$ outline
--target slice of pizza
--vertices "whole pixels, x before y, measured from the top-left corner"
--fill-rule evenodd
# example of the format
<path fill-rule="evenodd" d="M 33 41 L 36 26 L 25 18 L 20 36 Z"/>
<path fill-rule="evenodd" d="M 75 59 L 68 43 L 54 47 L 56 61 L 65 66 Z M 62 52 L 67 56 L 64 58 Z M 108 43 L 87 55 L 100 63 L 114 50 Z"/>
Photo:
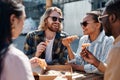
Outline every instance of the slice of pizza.
<path fill-rule="evenodd" d="M 46 70 L 47 64 L 45 60 L 46 59 L 39 59 L 39 64 L 42 69 Z"/>
<path fill-rule="evenodd" d="M 89 45 L 90 47 L 90 43 L 83 43 L 82 46 L 82 51 L 85 47 L 86 49 Z"/>
<path fill-rule="evenodd" d="M 48 45 L 50 41 L 49 40 L 45 40 L 46 45 Z"/>
<path fill-rule="evenodd" d="M 75 39 L 79 39 L 80 38 L 76 35 L 71 35 L 73 36 L 69 36 L 65 38 L 63 38 L 62 43 L 64 44 L 68 43 L 72 43 Z"/>
<path fill-rule="evenodd" d="M 72 41 L 76 40 L 74 39 L 78 39 L 80 38 L 76 35 L 71 35 L 73 36 L 69 36 L 66 38 Z"/>

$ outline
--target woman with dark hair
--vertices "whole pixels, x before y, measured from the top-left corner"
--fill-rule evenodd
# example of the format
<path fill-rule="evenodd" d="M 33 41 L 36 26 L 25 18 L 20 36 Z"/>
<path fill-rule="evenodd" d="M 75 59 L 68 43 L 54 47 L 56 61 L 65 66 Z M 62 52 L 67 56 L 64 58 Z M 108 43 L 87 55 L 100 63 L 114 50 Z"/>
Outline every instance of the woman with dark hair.
<path fill-rule="evenodd" d="M 80 54 L 81 53 L 85 51 L 86 51 L 92 54 L 97 57 L 100 61 L 105 62 L 106 60 L 107 54 L 108 56 L 108 51 L 110 50 L 113 40 L 114 40 L 113 37 L 107 37 L 104 32 L 103 28 L 101 24 L 98 20 L 98 18 L 100 14 L 100 12 L 98 11 L 92 11 L 88 13 L 87 13 L 83 19 L 83 23 L 82 21 L 81 24 L 83 31 L 84 35 L 80 38 L 78 47 L 77 51 L 75 55 L 74 54 L 71 49 L 69 43 L 65 38 L 63 41 L 63 45 L 64 43 L 65 47 L 66 45 L 69 53 L 69 58 L 71 59 L 75 58 L 74 60 L 76 64 L 71 64 L 73 68 L 73 69 L 81 71 L 84 71 L 88 73 L 100 73 L 100 71 L 94 66 L 88 63 L 84 60 L 82 58 Z M 87 43 L 91 44 L 86 48 L 84 45 L 83 47 L 84 43 L 87 47 L 86 43 Z"/>
<path fill-rule="evenodd" d="M 29 60 L 22 52 L 15 48 L 12 44 L 12 40 L 18 37 L 23 27 L 24 21 L 26 16 L 25 13 L 24 7 L 21 3 L 21 0 L 0 0 L 0 80 L 34 80 L 32 73 L 31 66 L 29 62 Z"/>
<path fill-rule="evenodd" d="M 102 15 L 98 18 L 100 22 L 104 25 L 105 34 L 108 36 L 113 36 L 115 40 L 114 41 L 111 49 L 107 58 L 106 62 L 103 62 L 96 58 L 97 57 L 87 52 L 81 54 L 81 55 L 85 61 L 86 61 L 95 66 L 97 67 L 95 68 L 97 68 L 105 73 L 104 76 L 104 80 L 120 80 L 120 69 L 119 71 L 120 67 L 120 0 L 109 0 L 106 4 L 105 8 Z"/>

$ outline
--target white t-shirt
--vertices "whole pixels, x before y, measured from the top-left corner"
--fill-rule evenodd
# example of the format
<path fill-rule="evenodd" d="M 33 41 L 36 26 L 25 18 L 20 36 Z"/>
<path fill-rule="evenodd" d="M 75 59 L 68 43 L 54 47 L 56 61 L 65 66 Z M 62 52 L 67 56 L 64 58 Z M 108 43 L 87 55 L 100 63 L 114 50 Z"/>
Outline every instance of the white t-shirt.
<path fill-rule="evenodd" d="M 52 50 L 54 39 L 54 37 L 51 41 L 50 39 L 49 42 L 46 48 L 46 52 L 45 59 L 47 63 L 51 62 L 52 60 Z"/>

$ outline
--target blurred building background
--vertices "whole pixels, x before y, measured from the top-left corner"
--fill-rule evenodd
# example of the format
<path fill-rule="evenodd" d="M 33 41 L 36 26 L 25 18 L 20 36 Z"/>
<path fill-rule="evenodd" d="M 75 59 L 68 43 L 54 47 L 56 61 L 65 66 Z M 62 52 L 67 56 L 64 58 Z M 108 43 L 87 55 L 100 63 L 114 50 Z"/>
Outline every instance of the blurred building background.
<path fill-rule="evenodd" d="M 25 22 L 26 24 L 24 28 L 26 29 L 22 32 L 23 34 L 29 32 L 29 31 L 37 29 L 37 28 L 39 24 L 40 18 L 43 14 L 46 8 L 46 2 L 48 2 L 52 5 L 49 6 L 56 6 L 62 9 L 64 16 L 64 20 L 63 24 L 64 26 L 63 30 L 67 32 L 71 35 L 76 34 L 79 36 L 82 36 L 83 32 L 82 34 L 82 30 L 80 26 L 80 21 L 81 23 L 83 16 L 84 18 L 85 13 L 90 11 L 92 10 L 96 10 L 104 7 L 106 2 L 109 0 L 23 0 L 23 2 L 26 8 L 27 21 Z"/>
<path fill-rule="evenodd" d="M 56 6 L 62 9 L 63 13 L 64 20 L 63 25 L 65 27 L 62 29 L 71 35 L 75 35 L 74 34 L 79 36 L 80 38 L 83 34 L 82 29 L 80 25 L 80 23 L 82 20 L 82 19 L 86 13 L 87 12 L 91 11 L 92 10 L 96 10 L 100 9 L 99 10 L 105 6 L 105 3 L 109 0 L 23 0 L 23 3 L 25 6 L 26 13 L 27 17 L 25 21 L 24 30 L 23 28 L 22 34 L 25 34 L 29 32 L 30 31 L 36 30 L 39 24 L 40 19 L 44 12 L 46 8 L 46 7 L 55 6 Z M 25 35 L 20 35 L 20 37 L 14 41 L 14 42 L 16 46 L 17 47 L 22 50 L 23 50 L 23 46 L 25 39 Z M 74 51 L 78 48 L 76 48 L 78 44 L 78 40 L 74 42 L 73 43 L 73 47 L 74 45 L 73 49 Z"/>

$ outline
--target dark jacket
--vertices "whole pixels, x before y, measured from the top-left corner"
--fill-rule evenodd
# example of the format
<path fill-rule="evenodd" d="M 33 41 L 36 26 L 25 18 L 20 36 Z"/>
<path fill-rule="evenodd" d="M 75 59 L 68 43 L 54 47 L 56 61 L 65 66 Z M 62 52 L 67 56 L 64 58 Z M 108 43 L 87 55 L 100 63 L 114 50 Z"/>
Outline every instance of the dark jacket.
<path fill-rule="evenodd" d="M 62 43 L 62 39 L 68 36 L 65 32 L 57 32 L 54 40 L 52 51 L 52 62 L 47 64 L 57 64 L 55 63 L 64 64 L 66 62 L 67 58 L 67 49 Z M 45 41 L 45 32 L 44 31 L 40 31 L 36 30 L 36 31 L 28 33 L 26 37 L 26 40 L 24 46 L 24 53 L 30 58 L 34 56 L 35 54 L 37 45 L 41 42 Z M 45 59 L 45 51 L 38 57 L 41 58 Z"/>

